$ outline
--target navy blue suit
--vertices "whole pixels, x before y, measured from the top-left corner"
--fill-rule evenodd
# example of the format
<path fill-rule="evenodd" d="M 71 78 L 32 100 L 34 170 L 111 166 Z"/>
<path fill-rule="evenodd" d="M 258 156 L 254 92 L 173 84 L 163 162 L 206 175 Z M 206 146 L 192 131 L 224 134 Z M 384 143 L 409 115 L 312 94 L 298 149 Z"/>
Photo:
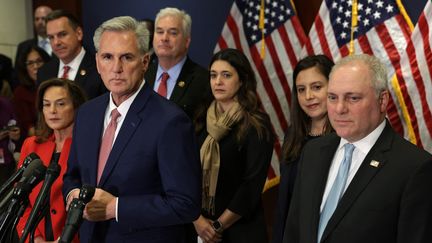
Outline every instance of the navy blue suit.
<path fill-rule="evenodd" d="M 195 140 L 191 121 L 181 109 L 156 93 L 146 83 L 133 102 L 124 120 L 113 146 L 100 181 L 98 187 L 118 197 L 118 223 L 115 219 L 96 223 L 85 221 L 80 230 L 80 242 L 149 242 L 153 243 L 184 242 L 185 227 L 183 224 L 192 222 L 199 216 L 201 205 L 201 173 L 198 150 Z M 73 140 L 68 163 L 68 170 L 64 177 L 64 196 L 74 188 L 79 188 L 84 184 L 96 185 L 98 155 L 102 136 L 104 115 L 109 102 L 109 92 L 84 104 L 77 113 L 73 135 Z"/>

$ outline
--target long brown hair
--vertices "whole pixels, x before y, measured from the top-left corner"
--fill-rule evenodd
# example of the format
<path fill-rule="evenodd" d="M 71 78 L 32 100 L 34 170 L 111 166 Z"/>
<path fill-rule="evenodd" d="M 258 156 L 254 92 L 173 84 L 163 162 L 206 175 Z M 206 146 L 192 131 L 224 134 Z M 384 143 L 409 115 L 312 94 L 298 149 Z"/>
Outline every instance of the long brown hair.
<path fill-rule="evenodd" d="M 42 143 L 46 141 L 53 134 L 53 130 L 47 124 L 43 112 L 43 98 L 48 88 L 53 87 L 63 87 L 68 93 L 71 98 L 75 114 L 81 104 L 82 105 L 86 100 L 84 93 L 80 87 L 75 83 L 69 80 L 65 79 L 58 78 L 54 78 L 43 82 L 40 84 L 38 91 L 36 103 L 38 114 L 38 120 L 37 127 L 35 132 L 36 136 L 36 143 Z"/>
<path fill-rule="evenodd" d="M 325 55 L 315 55 L 313 56 L 309 56 L 299 61 L 293 72 L 293 82 L 292 97 L 290 115 L 290 124 L 287 130 L 282 147 L 282 162 L 289 162 L 299 157 L 300 153 L 311 127 L 311 118 L 302 110 L 298 101 L 298 96 L 297 92 L 296 79 L 299 73 L 304 70 L 314 67 L 316 67 L 320 73 L 328 79 L 331 69 L 335 63 Z M 323 134 L 326 134 L 333 131 L 327 116 Z"/>
<path fill-rule="evenodd" d="M 209 65 L 210 68 L 214 62 L 220 60 L 227 62 L 237 71 L 240 80 L 242 84 L 237 92 L 237 100 L 244 111 L 244 115 L 242 120 L 238 126 L 237 134 L 236 134 L 238 142 L 245 137 L 248 127 L 253 126 L 256 130 L 260 139 L 264 138 L 268 140 L 272 138 L 272 132 L 266 129 L 265 123 L 269 123 L 269 118 L 267 114 L 262 111 L 256 91 L 257 83 L 254 72 L 246 56 L 240 51 L 236 49 L 228 48 L 227 49 L 223 49 L 214 54 Z M 205 128 L 206 116 L 207 110 L 211 103 L 214 99 L 214 95 L 208 94 L 209 99 L 199 108 L 195 117 L 195 127 L 196 131 L 200 131 Z"/>

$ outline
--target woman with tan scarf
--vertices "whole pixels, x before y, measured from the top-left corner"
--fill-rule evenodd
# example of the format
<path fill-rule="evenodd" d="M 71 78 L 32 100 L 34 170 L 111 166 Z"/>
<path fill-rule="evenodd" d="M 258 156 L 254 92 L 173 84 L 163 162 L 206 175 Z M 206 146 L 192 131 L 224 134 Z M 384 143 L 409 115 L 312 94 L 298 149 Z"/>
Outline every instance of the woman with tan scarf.
<path fill-rule="evenodd" d="M 210 64 L 210 82 L 212 93 L 211 100 L 205 104 L 196 116 L 195 122 L 200 150 L 203 177 L 202 214 L 193 224 L 196 232 L 203 242 L 232 242 L 263 243 L 267 242 L 267 235 L 261 199 L 261 194 L 265 181 L 272 154 L 273 144 L 273 136 L 268 115 L 261 111 L 258 100 L 256 90 L 257 83 L 251 66 L 244 54 L 234 49 L 224 49 L 214 55 Z"/>

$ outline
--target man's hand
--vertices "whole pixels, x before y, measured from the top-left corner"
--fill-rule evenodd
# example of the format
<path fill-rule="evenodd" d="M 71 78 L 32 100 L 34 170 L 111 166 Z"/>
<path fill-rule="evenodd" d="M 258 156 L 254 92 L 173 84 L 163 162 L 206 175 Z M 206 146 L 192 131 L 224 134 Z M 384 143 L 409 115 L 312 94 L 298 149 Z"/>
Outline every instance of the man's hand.
<path fill-rule="evenodd" d="M 96 188 L 95 194 L 90 202 L 86 206 L 84 212 L 83 218 L 84 218 L 90 221 L 105 221 L 116 217 L 116 197 L 109 193 L 101 189 Z"/>

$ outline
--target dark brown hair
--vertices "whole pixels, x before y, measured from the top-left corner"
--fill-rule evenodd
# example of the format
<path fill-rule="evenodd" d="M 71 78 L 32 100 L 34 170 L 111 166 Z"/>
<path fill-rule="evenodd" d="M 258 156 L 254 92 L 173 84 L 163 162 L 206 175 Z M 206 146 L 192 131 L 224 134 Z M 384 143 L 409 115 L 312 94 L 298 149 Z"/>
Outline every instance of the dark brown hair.
<path fill-rule="evenodd" d="M 307 136 L 310 131 L 311 121 L 310 117 L 303 111 L 298 102 L 296 79 L 299 73 L 304 70 L 314 67 L 316 67 L 320 73 L 328 79 L 332 66 L 333 68 L 334 63 L 331 59 L 324 55 L 315 55 L 306 57 L 298 62 L 293 72 L 293 83 L 290 114 L 290 124 L 286 132 L 282 148 L 282 162 L 289 162 L 298 158 Z M 333 131 L 327 116 L 327 120 L 324 128 L 323 135 Z"/>
<path fill-rule="evenodd" d="M 227 62 L 237 71 L 240 80 L 242 84 L 237 92 L 237 99 L 244 112 L 244 116 L 238 127 L 237 134 L 237 139 L 240 141 L 246 134 L 248 128 L 252 126 L 256 129 L 260 139 L 263 138 L 269 139 L 273 136 L 272 132 L 266 129 L 265 123 L 269 121 L 268 115 L 262 111 L 257 94 L 256 87 L 257 89 L 257 81 L 253 70 L 246 56 L 240 51 L 236 49 L 229 48 L 223 49 L 213 55 L 209 67 L 211 67 L 214 62 L 220 60 Z M 211 103 L 214 99 L 213 95 L 209 94 L 208 97 L 210 97 L 198 110 L 195 121 L 195 125 L 196 131 L 204 130 L 207 110 Z"/>
<path fill-rule="evenodd" d="M 30 89 L 35 89 L 36 87 L 35 81 L 31 80 L 27 70 L 27 63 L 26 65 L 28 55 L 33 51 L 35 51 L 39 54 L 42 59 L 44 63 L 46 63 L 50 60 L 50 56 L 41 48 L 35 44 L 32 44 L 24 49 L 22 53 L 19 56 L 17 62 L 17 67 L 16 67 L 18 75 L 18 78 L 21 84 Z"/>
<path fill-rule="evenodd" d="M 48 80 L 41 83 L 38 90 L 36 103 L 38 114 L 38 120 L 36 132 L 36 143 L 43 143 L 52 135 L 53 131 L 47 124 L 44 117 L 43 112 L 43 98 L 48 88 L 53 87 L 63 87 L 68 93 L 72 101 L 75 114 L 78 109 L 80 105 L 82 105 L 86 100 L 84 93 L 78 85 L 72 81 L 65 79 L 58 78 L 54 78 Z"/>

